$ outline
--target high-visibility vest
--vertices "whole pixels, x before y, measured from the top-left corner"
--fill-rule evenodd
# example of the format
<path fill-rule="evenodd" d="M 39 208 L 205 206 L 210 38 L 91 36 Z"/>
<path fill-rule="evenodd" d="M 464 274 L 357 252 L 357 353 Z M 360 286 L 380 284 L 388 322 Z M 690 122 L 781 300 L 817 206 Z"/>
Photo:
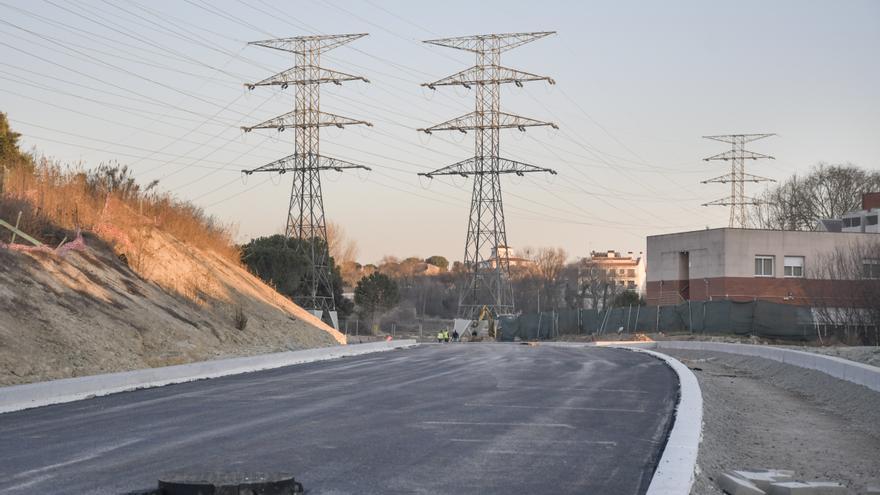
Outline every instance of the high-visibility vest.
<path fill-rule="evenodd" d="M 444 330 L 443 334 L 443 338 L 445 339 L 449 339 L 449 334 L 448 330 Z"/>
<path fill-rule="evenodd" d="M 439 339 L 443 339 L 444 337 L 444 332 L 440 331 L 442 332 L 438 332 L 437 338 Z"/>

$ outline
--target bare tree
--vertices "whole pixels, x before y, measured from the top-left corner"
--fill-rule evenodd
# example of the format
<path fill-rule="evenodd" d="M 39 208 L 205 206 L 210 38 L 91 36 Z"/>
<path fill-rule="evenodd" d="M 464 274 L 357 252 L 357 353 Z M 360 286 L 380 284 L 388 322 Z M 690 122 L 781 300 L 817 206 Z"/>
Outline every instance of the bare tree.
<path fill-rule="evenodd" d="M 581 289 L 589 309 L 603 309 L 617 297 L 624 289 L 617 279 L 617 270 L 604 268 L 588 259 L 580 261 L 580 279 Z"/>
<path fill-rule="evenodd" d="M 533 256 L 535 277 L 540 281 L 541 287 L 539 296 L 541 301 L 540 305 L 542 309 L 558 309 L 564 302 L 564 283 L 561 283 L 561 276 L 565 267 L 567 256 L 566 250 L 560 248 L 545 247 L 537 249 Z"/>
<path fill-rule="evenodd" d="M 327 223 L 327 237 L 328 249 L 331 257 L 333 257 L 337 264 L 341 265 L 346 262 L 355 262 L 359 252 L 359 247 L 356 240 L 349 238 L 346 234 L 345 230 L 340 224 L 331 221 Z"/>
<path fill-rule="evenodd" d="M 566 251 L 561 248 L 551 248 L 541 248 L 537 250 L 533 258 L 538 273 L 548 284 L 554 284 L 558 281 L 566 262 L 568 256 Z"/>
<path fill-rule="evenodd" d="M 818 220 L 828 218 L 838 218 L 847 212 L 859 209 L 861 196 L 865 192 L 880 191 L 880 171 L 871 171 L 859 168 L 851 164 L 831 165 L 820 163 L 805 176 L 794 175 L 779 185 L 769 188 L 758 197 L 763 203 L 752 208 L 752 217 L 759 228 L 786 230 L 814 230 Z"/>
<path fill-rule="evenodd" d="M 880 273 L 880 239 L 864 242 L 857 242 L 846 248 L 839 248 L 833 252 L 819 258 L 807 275 L 811 282 L 806 284 L 808 297 L 819 324 L 858 330 L 862 343 L 880 344 Z"/>

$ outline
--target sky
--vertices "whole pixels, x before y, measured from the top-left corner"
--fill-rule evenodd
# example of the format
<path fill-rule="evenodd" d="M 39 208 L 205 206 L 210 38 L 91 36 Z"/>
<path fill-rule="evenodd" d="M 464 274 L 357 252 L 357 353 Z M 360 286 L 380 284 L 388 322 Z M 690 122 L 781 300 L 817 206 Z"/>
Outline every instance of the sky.
<path fill-rule="evenodd" d="M 473 92 L 456 86 L 431 91 L 420 86 L 475 64 L 471 53 L 423 44 L 422 40 L 485 33 L 553 31 L 557 34 L 502 54 L 502 65 L 552 77 L 557 85 L 535 82 L 502 90 L 502 110 L 558 124 L 559 129 L 502 130 L 501 155 L 558 171 L 558 175 L 505 176 L 503 186 L 508 242 L 513 248 L 564 247 L 572 260 L 593 250 L 644 251 L 646 235 L 727 226 L 728 209 L 700 205 L 728 195 L 728 185 L 699 183 L 727 172 L 726 162 L 701 160 L 728 148 L 701 136 L 737 133 L 776 133 L 749 146 L 776 159 L 748 163 L 748 172 L 782 181 L 819 163 L 852 163 L 872 170 L 880 166 L 880 1 L 637 1 L 577 2 L 317 0 L 311 1 L 239 0 L 122 1 L 0 0 L 0 111 L 6 112 L 25 146 L 72 166 L 92 167 L 114 160 L 132 167 L 139 181 L 159 180 L 159 188 L 191 201 L 237 229 L 237 241 L 284 232 L 290 191 L 290 176 L 239 173 L 293 153 L 293 133 L 259 129 L 245 135 L 239 128 L 293 110 L 293 91 L 270 86 L 247 91 L 242 83 L 257 81 L 293 66 L 292 54 L 246 44 L 250 41 L 313 34 L 370 33 L 361 39 L 322 55 L 323 67 L 365 76 L 370 81 L 321 86 L 321 110 L 372 122 L 375 126 L 322 129 L 320 153 L 370 166 L 372 171 L 328 172 L 322 183 L 326 216 L 359 244 L 361 262 L 375 262 L 385 255 L 426 257 L 437 254 L 459 261 L 463 255 L 472 181 L 463 178 L 426 180 L 417 175 L 473 156 L 473 134 L 438 133 L 428 136 L 415 131 L 474 110 Z M 747 185 L 747 193 L 758 194 L 765 184 Z"/>

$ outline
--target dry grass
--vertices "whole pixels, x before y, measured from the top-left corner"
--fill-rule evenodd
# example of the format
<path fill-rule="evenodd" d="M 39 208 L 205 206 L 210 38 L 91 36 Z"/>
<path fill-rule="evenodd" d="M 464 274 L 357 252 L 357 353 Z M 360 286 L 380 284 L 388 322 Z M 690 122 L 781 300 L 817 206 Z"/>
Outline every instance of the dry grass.
<path fill-rule="evenodd" d="M 33 167 L 17 166 L 6 171 L 3 194 L 0 198 L 0 218 L 14 224 L 18 212 L 22 212 L 20 228 L 46 243 L 56 245 L 66 237 L 70 240 L 77 229 L 94 232 L 113 245 L 118 254 L 123 254 L 134 270 L 145 275 L 149 268 L 144 261 L 151 258 L 148 240 L 153 229 L 163 231 L 183 242 L 198 248 L 213 251 L 225 258 L 238 263 L 239 253 L 233 241 L 233 229 L 207 214 L 199 207 L 165 193 L 156 193 L 135 183 L 129 173 L 118 183 L 95 171 L 85 171 L 79 167 L 66 167 L 44 158 L 36 161 Z M 104 172 L 122 169 L 112 165 L 97 169 Z M 5 233 L 0 233 L 0 240 L 8 241 Z"/>

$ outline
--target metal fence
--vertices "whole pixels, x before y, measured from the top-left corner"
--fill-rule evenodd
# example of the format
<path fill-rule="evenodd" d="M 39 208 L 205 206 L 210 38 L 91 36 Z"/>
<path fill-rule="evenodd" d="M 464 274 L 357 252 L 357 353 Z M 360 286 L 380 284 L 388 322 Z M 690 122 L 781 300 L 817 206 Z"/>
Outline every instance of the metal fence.
<path fill-rule="evenodd" d="M 449 319 L 423 318 L 412 320 L 389 320 L 381 319 L 375 323 L 370 320 L 356 318 L 340 319 L 338 330 L 351 337 L 362 337 L 366 338 L 378 336 L 384 337 L 389 335 L 395 338 L 415 338 L 428 340 L 434 338 L 440 330 L 448 329 L 451 333 L 453 326 L 453 320 Z"/>
<path fill-rule="evenodd" d="M 524 314 L 501 319 L 501 340 L 511 341 L 517 338 L 524 340 L 552 339 L 567 335 L 598 335 L 612 333 L 686 333 L 748 335 L 787 340 L 814 340 L 821 337 L 821 330 L 815 320 L 811 308 L 763 301 L 739 302 L 725 300 L 721 301 L 690 301 L 676 305 L 664 306 L 627 306 L 604 310 L 566 310 Z"/>

